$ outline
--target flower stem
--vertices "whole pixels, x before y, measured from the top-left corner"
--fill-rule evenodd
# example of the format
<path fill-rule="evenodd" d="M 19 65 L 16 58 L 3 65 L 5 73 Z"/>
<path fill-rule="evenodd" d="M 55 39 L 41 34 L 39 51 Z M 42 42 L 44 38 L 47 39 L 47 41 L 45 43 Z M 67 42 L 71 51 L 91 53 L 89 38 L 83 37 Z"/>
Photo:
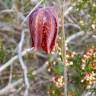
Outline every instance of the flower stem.
<path fill-rule="evenodd" d="M 62 61 L 64 64 L 64 96 L 68 96 L 67 83 L 68 83 L 67 80 L 68 79 L 67 76 L 67 72 L 66 59 L 66 50 L 65 41 L 65 37 L 64 24 L 64 8 L 65 0 L 64 0 L 62 4 L 61 13 L 61 19 L 62 31 L 61 29 L 62 33 L 61 39 L 62 37 L 61 41 L 62 39 L 61 43 L 62 42 L 61 48 L 62 54 Z"/>

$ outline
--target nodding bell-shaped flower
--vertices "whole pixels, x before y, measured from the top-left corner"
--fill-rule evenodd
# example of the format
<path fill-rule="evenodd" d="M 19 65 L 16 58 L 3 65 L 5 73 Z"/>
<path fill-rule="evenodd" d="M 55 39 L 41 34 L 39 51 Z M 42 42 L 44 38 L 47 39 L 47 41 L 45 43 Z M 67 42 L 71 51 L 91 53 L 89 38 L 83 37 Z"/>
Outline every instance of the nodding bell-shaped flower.
<path fill-rule="evenodd" d="M 43 49 L 46 53 L 50 53 L 54 47 L 58 31 L 58 16 L 56 12 L 53 7 L 49 7 L 45 8 L 40 7 L 38 8 L 34 11 L 33 11 L 29 17 L 29 26 L 32 42 L 32 47 L 34 47 L 36 51 Z"/>

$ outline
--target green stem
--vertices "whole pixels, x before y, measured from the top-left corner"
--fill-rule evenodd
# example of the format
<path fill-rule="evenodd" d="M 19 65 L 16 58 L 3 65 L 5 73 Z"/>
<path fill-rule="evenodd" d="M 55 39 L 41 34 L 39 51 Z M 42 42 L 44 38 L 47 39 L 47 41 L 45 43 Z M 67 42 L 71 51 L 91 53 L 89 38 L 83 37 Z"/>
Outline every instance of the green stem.
<path fill-rule="evenodd" d="M 45 5 L 46 1 L 46 0 L 43 1 L 44 8 L 46 7 L 46 3 Z"/>
<path fill-rule="evenodd" d="M 66 49 L 65 42 L 65 38 L 64 25 L 64 6 L 65 2 L 64 4 L 65 0 L 64 0 L 62 4 L 61 17 L 62 31 L 61 29 L 62 33 L 62 38 L 61 36 L 62 40 L 61 38 L 62 42 L 61 50 L 62 52 L 62 61 L 64 64 L 64 96 L 68 96 L 67 83 L 67 78 L 68 80 L 67 76 L 67 72 L 66 59 Z"/>

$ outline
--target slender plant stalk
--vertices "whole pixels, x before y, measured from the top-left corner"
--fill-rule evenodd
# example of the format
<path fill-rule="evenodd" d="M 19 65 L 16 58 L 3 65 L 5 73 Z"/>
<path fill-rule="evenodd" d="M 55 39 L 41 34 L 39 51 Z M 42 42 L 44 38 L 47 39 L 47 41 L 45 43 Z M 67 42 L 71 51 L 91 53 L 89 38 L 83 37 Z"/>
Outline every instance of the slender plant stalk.
<path fill-rule="evenodd" d="M 66 59 L 66 50 L 65 41 L 65 37 L 64 24 L 64 8 L 65 0 L 63 1 L 64 2 L 60 4 L 62 4 L 61 13 L 61 19 L 62 31 L 61 29 L 62 33 L 61 39 L 62 37 L 61 41 L 62 39 L 61 43 L 62 42 L 61 48 L 62 56 L 62 61 L 64 64 L 64 96 L 68 96 L 67 83 L 67 78 L 68 80 L 67 76 L 67 72 Z"/>

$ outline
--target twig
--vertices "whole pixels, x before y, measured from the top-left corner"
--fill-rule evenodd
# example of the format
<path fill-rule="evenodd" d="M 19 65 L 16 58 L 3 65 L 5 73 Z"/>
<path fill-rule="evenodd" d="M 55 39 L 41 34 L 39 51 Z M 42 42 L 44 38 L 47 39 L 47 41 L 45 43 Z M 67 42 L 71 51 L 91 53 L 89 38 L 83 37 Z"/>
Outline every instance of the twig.
<path fill-rule="evenodd" d="M 81 31 L 72 35 L 66 39 L 66 43 L 69 43 L 73 40 L 79 37 L 80 36 L 82 36 L 86 33 L 83 31 Z"/>
<path fill-rule="evenodd" d="M 23 26 L 24 23 L 29 17 L 33 11 L 37 8 L 38 8 L 38 6 L 45 0 L 41 0 L 30 12 L 26 17 L 22 23 Z"/>
<path fill-rule="evenodd" d="M 49 63 L 47 61 L 43 66 L 36 70 L 32 72 L 32 75 L 35 75 L 42 72 L 48 67 Z"/>
<path fill-rule="evenodd" d="M 13 65 L 11 65 L 10 68 L 10 72 L 9 81 L 9 85 L 12 81 L 12 75 L 13 69 Z"/>
<path fill-rule="evenodd" d="M 73 11 L 71 10 L 75 7 L 71 6 L 64 12 L 64 16 L 67 16 L 68 15 L 70 11 Z"/>
<path fill-rule="evenodd" d="M 20 79 L 16 81 L 16 82 L 8 84 L 6 87 L 0 90 L 0 96 L 2 96 L 2 95 L 10 93 L 11 89 L 12 89 L 17 86 L 23 82 L 23 79 Z M 44 66 L 42 66 L 38 69 L 32 72 L 32 76 L 33 74 L 34 76 L 40 73 L 44 72 L 44 70 L 48 67 L 49 63 L 48 62 L 44 62 L 46 63 L 42 65 Z M 53 57 L 52 61 L 54 59 Z M 51 63 L 51 60 L 50 61 Z"/>
<path fill-rule="evenodd" d="M 93 38 L 96 39 L 96 35 L 92 35 Z"/>
<path fill-rule="evenodd" d="M 87 40 L 87 37 L 88 39 L 91 35 L 92 37 L 93 32 L 85 32 L 85 36 L 82 37 L 81 42 L 84 42 L 82 41 Z"/>
<path fill-rule="evenodd" d="M 0 10 L 0 15 L 4 13 L 11 13 L 15 11 L 16 10 L 10 9 L 5 9 L 1 11 Z"/>
<path fill-rule="evenodd" d="M 13 64 L 14 61 L 18 59 L 18 55 L 17 55 L 13 57 L 8 61 L 4 64 L 1 65 L 3 66 L 0 66 L 0 73 L 12 64 Z M 25 49 L 21 54 L 23 56 L 27 54 L 28 53 L 32 52 L 33 48 L 27 48 L 29 49 Z"/>
<path fill-rule="evenodd" d="M 26 88 L 24 96 L 28 96 L 29 84 L 28 76 L 27 75 L 28 71 L 26 66 L 23 61 L 23 59 L 21 54 L 22 48 L 24 43 L 25 31 L 22 31 L 20 43 L 18 45 L 18 51 L 17 49 L 18 53 L 18 57 L 22 68 L 24 73 L 24 79 L 25 85 L 26 87 L 24 88 Z"/>
<path fill-rule="evenodd" d="M 0 65 L 0 73 L 4 70 L 11 65 L 15 64 L 13 62 L 17 60 L 18 59 L 18 55 L 16 55 L 13 57 L 8 61 L 4 64 L 3 63 L 1 67 Z M 21 55 L 24 56 L 28 53 L 34 52 L 33 48 L 27 48 L 29 49 L 24 49 L 26 50 L 22 51 Z M 38 52 L 38 53 L 35 54 L 39 56 L 41 57 L 46 58 L 47 58 L 47 56 Z"/>
<path fill-rule="evenodd" d="M 0 96 L 6 95 L 7 94 L 11 92 L 13 88 L 22 83 L 23 81 L 23 79 L 20 79 L 16 81 L 16 82 L 8 84 L 6 87 L 1 90 L 0 91 Z"/>
<path fill-rule="evenodd" d="M 72 23 L 67 23 L 63 25 L 65 26 L 64 27 L 67 29 L 71 27 L 79 30 L 81 29 L 79 25 Z"/>
<path fill-rule="evenodd" d="M 0 0 L 0 4 L 5 8 L 3 9 L 8 9 L 8 7 L 6 3 L 5 4 L 4 0 Z"/>

